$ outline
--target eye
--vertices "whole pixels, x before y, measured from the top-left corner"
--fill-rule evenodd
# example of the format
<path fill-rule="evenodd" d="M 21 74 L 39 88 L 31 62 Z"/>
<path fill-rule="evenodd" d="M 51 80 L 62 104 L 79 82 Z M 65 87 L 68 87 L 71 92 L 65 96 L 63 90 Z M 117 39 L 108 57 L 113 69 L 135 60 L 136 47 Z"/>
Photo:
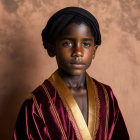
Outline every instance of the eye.
<path fill-rule="evenodd" d="M 65 41 L 61 44 L 65 47 L 72 47 L 73 45 L 74 44 L 70 41 Z"/>
<path fill-rule="evenodd" d="M 83 42 L 82 46 L 86 48 L 91 46 L 91 43 L 89 42 Z"/>

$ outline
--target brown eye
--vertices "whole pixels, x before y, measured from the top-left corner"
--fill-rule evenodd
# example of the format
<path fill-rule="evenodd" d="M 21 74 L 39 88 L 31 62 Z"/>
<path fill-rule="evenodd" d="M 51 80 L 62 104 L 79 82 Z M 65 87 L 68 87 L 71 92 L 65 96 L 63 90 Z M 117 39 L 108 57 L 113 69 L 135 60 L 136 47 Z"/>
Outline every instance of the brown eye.
<path fill-rule="evenodd" d="M 81 45 L 86 48 L 91 46 L 91 43 L 87 42 L 85 42 Z"/>
<path fill-rule="evenodd" d="M 72 47 L 73 45 L 73 43 L 69 41 L 66 41 L 65 43 L 64 41 L 62 45 L 65 47 Z"/>

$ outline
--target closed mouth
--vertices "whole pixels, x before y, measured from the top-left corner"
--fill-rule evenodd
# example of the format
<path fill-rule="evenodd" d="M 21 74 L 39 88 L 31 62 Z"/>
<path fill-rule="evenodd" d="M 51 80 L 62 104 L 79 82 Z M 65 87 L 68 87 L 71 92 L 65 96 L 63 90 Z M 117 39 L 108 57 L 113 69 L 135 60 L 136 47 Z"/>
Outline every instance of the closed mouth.
<path fill-rule="evenodd" d="M 86 65 L 84 63 L 74 62 L 69 63 L 72 64 L 70 65 L 76 68 L 81 68 Z"/>
<path fill-rule="evenodd" d="M 70 64 L 74 64 L 81 65 L 86 65 L 84 63 L 78 62 L 70 62 Z"/>

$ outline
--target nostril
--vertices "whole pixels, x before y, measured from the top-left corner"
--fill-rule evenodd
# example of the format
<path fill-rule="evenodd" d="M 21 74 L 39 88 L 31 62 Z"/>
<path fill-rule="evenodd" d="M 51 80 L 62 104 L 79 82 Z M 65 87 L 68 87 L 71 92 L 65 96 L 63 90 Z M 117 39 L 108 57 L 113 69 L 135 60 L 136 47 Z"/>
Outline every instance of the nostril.
<path fill-rule="evenodd" d="M 83 51 L 79 49 L 77 49 L 73 51 L 72 56 L 75 57 L 75 56 L 78 57 L 82 57 L 83 55 Z"/>

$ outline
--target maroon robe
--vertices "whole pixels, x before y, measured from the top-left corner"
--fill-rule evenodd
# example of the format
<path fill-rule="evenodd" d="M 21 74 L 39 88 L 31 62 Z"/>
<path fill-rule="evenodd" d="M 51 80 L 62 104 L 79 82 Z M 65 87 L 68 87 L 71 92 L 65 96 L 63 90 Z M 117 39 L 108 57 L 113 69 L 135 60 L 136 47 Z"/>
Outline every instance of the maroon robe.
<path fill-rule="evenodd" d="M 77 119 L 75 115 L 80 115 L 72 112 L 73 103 L 69 106 L 64 96 L 60 92 L 64 90 L 55 86 L 59 83 L 53 79 L 53 75 L 57 79 L 58 74 L 54 73 L 49 79 L 44 81 L 44 83 L 37 88 L 32 92 L 32 97 L 26 100 L 23 105 L 18 116 L 14 133 L 14 140 L 28 139 L 31 140 L 61 140 L 65 139 L 72 140 L 92 139 L 97 140 L 129 140 L 129 136 L 126 127 L 116 99 L 114 96 L 112 91 L 110 87 L 99 82 L 94 79 L 91 80 L 94 84 L 96 89 L 90 88 L 96 92 L 97 96 L 93 102 L 90 98 L 95 95 L 88 95 L 90 101 L 89 107 L 92 105 L 91 109 L 89 109 L 89 112 L 93 112 L 90 119 L 90 114 L 88 114 L 89 118 L 88 123 L 89 133 L 85 125 L 85 122 L 81 121 L 81 124 L 78 122 L 81 116 Z M 65 85 L 62 84 L 62 80 L 58 79 L 65 90 Z M 71 95 L 68 98 L 70 101 Z M 71 104 L 73 100 L 69 103 Z M 67 92 L 66 95 L 67 97 Z"/>

